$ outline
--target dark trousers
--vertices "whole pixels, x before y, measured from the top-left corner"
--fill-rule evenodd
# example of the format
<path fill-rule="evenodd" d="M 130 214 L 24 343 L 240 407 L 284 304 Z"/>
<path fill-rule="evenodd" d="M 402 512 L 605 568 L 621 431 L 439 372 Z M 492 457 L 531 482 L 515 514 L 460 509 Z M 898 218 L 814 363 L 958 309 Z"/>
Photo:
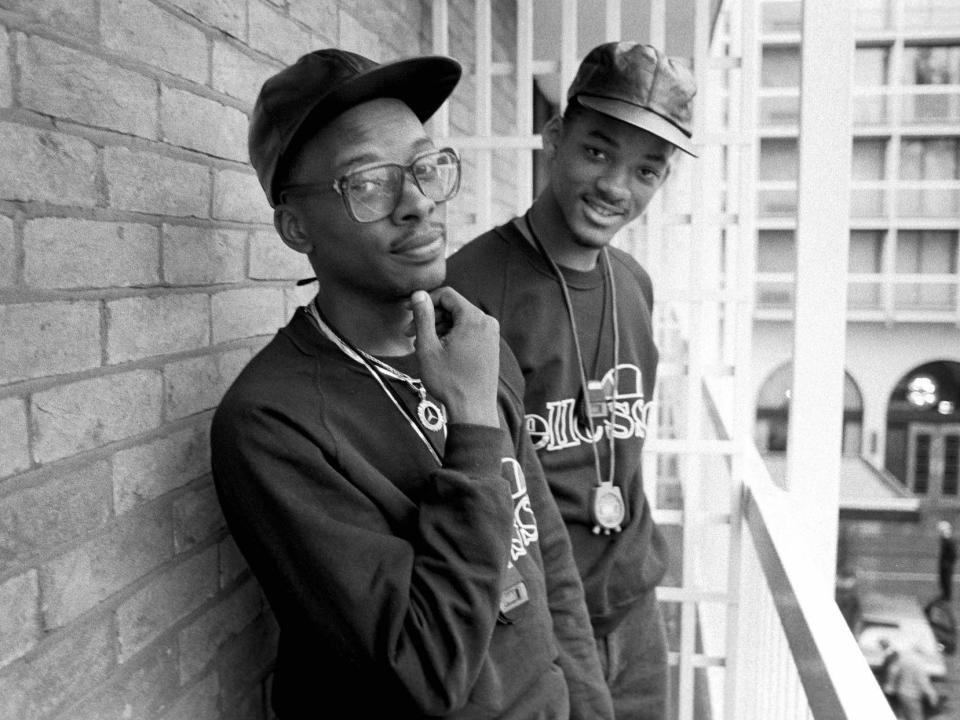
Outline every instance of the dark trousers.
<path fill-rule="evenodd" d="M 669 684 L 665 627 L 655 595 L 655 591 L 651 589 L 628 613 L 613 632 L 596 640 L 602 669 L 612 696 L 616 720 L 664 720 L 667 716 Z"/>

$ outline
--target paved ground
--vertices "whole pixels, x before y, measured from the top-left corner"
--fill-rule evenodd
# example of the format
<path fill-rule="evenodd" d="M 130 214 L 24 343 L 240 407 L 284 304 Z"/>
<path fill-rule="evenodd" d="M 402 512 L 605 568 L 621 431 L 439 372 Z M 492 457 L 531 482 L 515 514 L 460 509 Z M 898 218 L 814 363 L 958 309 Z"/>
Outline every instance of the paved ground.
<path fill-rule="evenodd" d="M 932 717 L 938 720 L 960 720 L 960 659 L 955 655 L 946 657 L 946 662 L 948 670 L 946 679 L 942 682 L 937 684 L 938 691 L 946 698 L 943 711 Z"/>

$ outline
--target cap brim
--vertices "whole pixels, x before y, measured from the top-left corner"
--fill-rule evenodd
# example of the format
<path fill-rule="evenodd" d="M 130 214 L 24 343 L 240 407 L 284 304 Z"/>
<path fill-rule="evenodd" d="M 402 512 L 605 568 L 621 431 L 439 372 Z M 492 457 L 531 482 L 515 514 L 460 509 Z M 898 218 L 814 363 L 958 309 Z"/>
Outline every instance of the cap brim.
<path fill-rule="evenodd" d="M 697 158 L 693 144 L 688 136 L 675 125 L 658 114 L 640 106 L 620 100 L 590 95 L 577 95 L 575 100 L 584 106 L 620 120 L 651 133 L 671 143 L 687 154 Z"/>
<path fill-rule="evenodd" d="M 314 107 L 304 117 L 278 159 L 277 168 L 283 164 L 291 152 L 336 116 L 355 106 L 368 101 L 381 98 L 396 98 L 407 104 L 422 122 L 428 120 L 446 100 L 455 88 L 461 76 L 462 70 L 458 61 L 442 56 L 425 56 L 402 60 L 378 66 L 343 83 L 335 90 L 323 96 Z"/>

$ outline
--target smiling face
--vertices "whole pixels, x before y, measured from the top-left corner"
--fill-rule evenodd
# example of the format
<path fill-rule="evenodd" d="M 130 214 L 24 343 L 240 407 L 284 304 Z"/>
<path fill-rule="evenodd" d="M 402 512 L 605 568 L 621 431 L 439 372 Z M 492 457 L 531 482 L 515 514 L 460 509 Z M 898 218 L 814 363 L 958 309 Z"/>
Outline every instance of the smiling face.
<path fill-rule="evenodd" d="M 335 178 L 376 163 L 407 164 L 435 148 L 415 114 L 403 103 L 394 99 L 376 99 L 351 108 L 326 125 L 300 149 L 287 174 L 285 185 L 320 184 L 327 186 L 308 193 L 293 193 L 276 209 L 276 225 L 287 244 L 309 256 L 324 293 L 333 296 L 347 294 L 357 299 L 393 302 L 407 298 L 416 289 L 433 289 L 441 284 L 445 276 L 444 208 L 423 195 L 409 176 L 405 177 L 399 204 L 389 216 L 373 222 L 359 223 L 350 217 L 339 194 L 333 188 Z"/>
<path fill-rule="evenodd" d="M 562 216 L 560 230 L 566 230 L 567 240 L 585 249 L 597 250 L 607 245 L 619 230 L 642 213 L 668 174 L 670 159 L 675 149 L 671 143 L 635 126 L 581 106 L 551 124 L 543 131 L 551 162 L 546 200 L 554 206 L 554 213 Z"/>

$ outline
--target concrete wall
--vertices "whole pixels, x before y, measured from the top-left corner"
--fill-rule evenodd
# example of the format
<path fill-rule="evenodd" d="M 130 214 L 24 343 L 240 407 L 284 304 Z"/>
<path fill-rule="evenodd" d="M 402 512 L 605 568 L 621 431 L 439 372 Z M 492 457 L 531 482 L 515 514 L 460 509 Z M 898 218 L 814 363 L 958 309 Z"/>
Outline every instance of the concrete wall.
<path fill-rule="evenodd" d="M 0 0 L 0 718 L 13 720 L 154 718 L 192 720 L 266 718 L 266 690 L 277 630 L 260 592 L 224 527 L 209 477 L 208 427 L 213 407 L 241 367 L 305 298 L 291 282 L 309 272 L 305 262 L 276 239 L 269 210 L 246 158 L 248 111 L 263 79 L 307 50 L 334 44 L 385 60 L 426 51 L 430 32 L 429 3 L 411 0 Z M 469 3 L 455 3 L 453 54 L 471 51 Z M 498 53 L 510 41 L 512 11 L 497 14 Z M 470 95 L 461 93 L 453 116 L 460 130 L 471 114 Z"/>
<path fill-rule="evenodd" d="M 863 451 L 882 467 L 884 463 L 886 420 L 890 395 L 899 380 L 913 369 L 925 363 L 940 360 L 960 361 L 960 330 L 955 326 L 936 324 L 903 323 L 887 327 L 881 324 L 856 322 L 847 324 L 845 367 L 861 391 L 864 405 L 863 432 Z M 753 329 L 753 358 L 752 373 L 753 401 L 755 406 L 760 389 L 771 373 L 782 364 L 791 360 L 793 339 L 791 324 L 779 322 L 755 322 Z M 871 453 L 871 434 L 877 435 L 876 451 Z"/>

